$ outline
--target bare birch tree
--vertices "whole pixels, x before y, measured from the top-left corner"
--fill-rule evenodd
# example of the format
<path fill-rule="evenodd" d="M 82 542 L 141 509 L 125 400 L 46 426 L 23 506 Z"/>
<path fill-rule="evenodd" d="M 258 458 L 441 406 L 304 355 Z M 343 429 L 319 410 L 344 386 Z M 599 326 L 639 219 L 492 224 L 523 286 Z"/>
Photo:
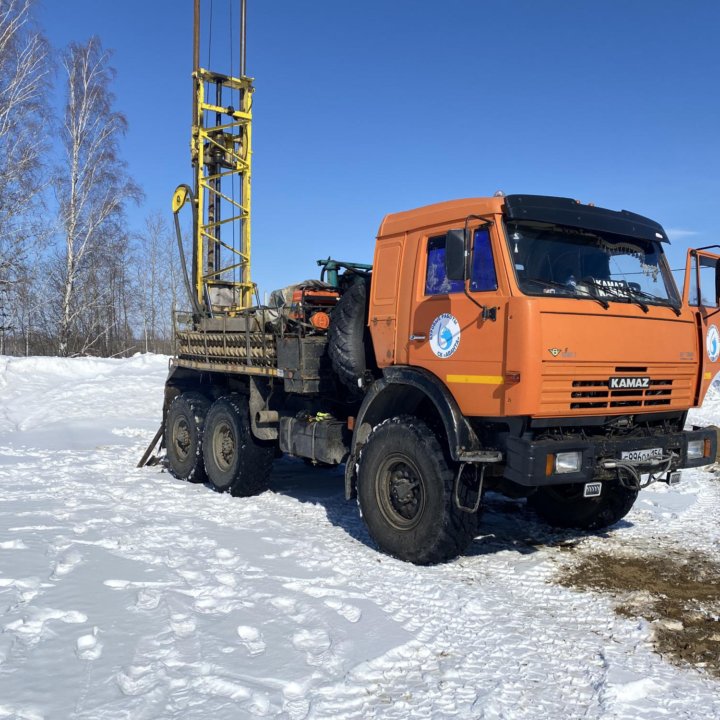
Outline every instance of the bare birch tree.
<path fill-rule="evenodd" d="M 47 145 L 42 128 L 48 117 L 48 104 L 46 99 L 49 83 L 48 42 L 33 25 L 31 15 L 31 0 L 0 0 L 0 284 L 5 300 L 5 315 L 12 318 L 19 301 L 18 285 L 28 278 L 25 272 L 28 255 L 40 235 L 47 235 L 47 229 L 39 225 L 37 208 L 43 191 L 47 184 L 44 180 L 47 174 L 43 162 Z"/>
<path fill-rule="evenodd" d="M 121 265 L 126 260 L 127 236 L 124 227 L 124 213 L 127 201 L 140 199 L 141 191 L 128 175 L 125 164 L 119 157 L 119 141 L 128 128 L 125 116 L 113 109 L 114 97 L 110 89 L 116 71 L 109 64 L 110 54 L 102 48 L 99 38 L 93 37 L 85 44 L 70 44 L 63 57 L 63 67 L 67 76 L 67 100 L 61 132 L 64 158 L 54 180 L 64 242 L 59 281 L 58 353 L 62 355 L 88 351 L 98 344 L 107 344 L 109 336 L 116 331 L 117 318 L 115 312 L 107 312 L 116 289 L 108 283 L 108 273 L 98 272 L 102 266 Z"/>
<path fill-rule="evenodd" d="M 171 348 L 172 332 L 172 313 L 178 304 L 178 294 L 181 290 L 180 285 L 179 261 L 177 243 L 163 215 L 156 211 L 146 217 L 144 231 L 140 233 L 137 239 L 136 256 L 136 292 L 138 320 L 142 330 L 144 352 L 169 352 Z"/>

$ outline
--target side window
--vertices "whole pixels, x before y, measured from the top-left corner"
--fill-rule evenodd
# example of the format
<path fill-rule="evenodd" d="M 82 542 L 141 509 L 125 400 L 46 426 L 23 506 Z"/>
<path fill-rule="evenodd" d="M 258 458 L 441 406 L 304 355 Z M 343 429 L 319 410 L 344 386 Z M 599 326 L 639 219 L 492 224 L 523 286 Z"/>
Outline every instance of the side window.
<path fill-rule="evenodd" d="M 470 291 L 492 291 L 497 290 L 497 281 L 489 233 L 488 228 L 479 228 L 474 232 L 473 245 L 473 257 L 470 287 Z"/>
<path fill-rule="evenodd" d="M 463 281 L 454 281 L 447 278 L 445 272 L 445 251 L 446 235 L 430 237 L 427 244 L 427 260 L 425 290 L 425 295 L 435 295 L 462 292 L 463 288 Z"/>
<path fill-rule="evenodd" d="M 697 280 L 697 266 L 698 256 L 692 257 L 691 267 L 689 297 L 689 304 L 693 306 L 701 305 L 705 307 L 713 308 L 717 307 L 717 302 L 715 298 L 715 259 L 700 255 L 700 293 L 698 293 Z"/>

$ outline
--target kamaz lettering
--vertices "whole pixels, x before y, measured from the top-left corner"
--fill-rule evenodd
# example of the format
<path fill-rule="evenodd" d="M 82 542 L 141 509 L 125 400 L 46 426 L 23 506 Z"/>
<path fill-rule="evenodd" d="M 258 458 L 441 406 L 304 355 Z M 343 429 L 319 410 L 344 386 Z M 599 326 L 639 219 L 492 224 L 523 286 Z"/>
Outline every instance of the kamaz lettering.
<path fill-rule="evenodd" d="M 611 390 L 616 389 L 647 389 L 650 385 L 650 377 L 611 377 L 609 380 L 609 387 Z"/>

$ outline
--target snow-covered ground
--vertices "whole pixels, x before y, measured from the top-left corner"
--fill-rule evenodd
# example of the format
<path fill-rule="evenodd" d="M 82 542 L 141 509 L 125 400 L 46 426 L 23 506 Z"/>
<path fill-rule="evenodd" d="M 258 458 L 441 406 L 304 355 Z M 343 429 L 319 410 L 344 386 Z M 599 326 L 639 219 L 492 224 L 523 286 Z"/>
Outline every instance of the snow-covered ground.
<path fill-rule="evenodd" d="M 720 718 L 720 680 L 698 669 L 674 666 L 652 650 L 652 622 L 617 616 L 610 596 L 563 587 L 554 579 L 579 554 L 696 551 L 713 555 L 720 549 L 720 483 L 711 473 L 686 471 L 680 487 L 654 486 L 644 491 L 629 517 L 602 537 L 549 532 L 521 502 L 491 498 L 481 535 L 464 557 L 442 567 L 418 568 L 379 554 L 373 549 L 354 504 L 345 502 L 340 470 L 313 470 L 294 460 L 277 462 L 272 491 L 246 501 L 177 481 L 156 467 L 137 470 L 134 465 L 158 426 L 167 358 L 142 355 L 128 360 L 0 358 L 0 718 L 120 718 L 234 719 L 258 716 L 291 718 Z M 720 400 L 716 392 L 696 414 L 704 423 L 720 419 Z"/>

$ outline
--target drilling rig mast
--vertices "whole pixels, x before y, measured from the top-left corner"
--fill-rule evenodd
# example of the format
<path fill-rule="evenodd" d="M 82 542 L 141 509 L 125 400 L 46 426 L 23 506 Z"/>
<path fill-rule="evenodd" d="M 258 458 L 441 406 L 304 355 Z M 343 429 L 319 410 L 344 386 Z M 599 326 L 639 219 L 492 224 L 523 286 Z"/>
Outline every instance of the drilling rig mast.
<path fill-rule="evenodd" d="M 175 192 L 172 204 L 178 230 L 177 212 L 189 200 L 193 206 L 193 235 L 192 278 L 189 289 L 196 316 L 233 316 L 251 305 L 254 288 L 250 274 L 251 227 L 252 100 L 253 80 L 246 76 L 246 0 L 240 0 L 239 78 L 200 67 L 200 0 L 194 0 L 193 85 L 191 156 L 194 178 L 193 191 L 186 185 L 179 186 Z"/>

